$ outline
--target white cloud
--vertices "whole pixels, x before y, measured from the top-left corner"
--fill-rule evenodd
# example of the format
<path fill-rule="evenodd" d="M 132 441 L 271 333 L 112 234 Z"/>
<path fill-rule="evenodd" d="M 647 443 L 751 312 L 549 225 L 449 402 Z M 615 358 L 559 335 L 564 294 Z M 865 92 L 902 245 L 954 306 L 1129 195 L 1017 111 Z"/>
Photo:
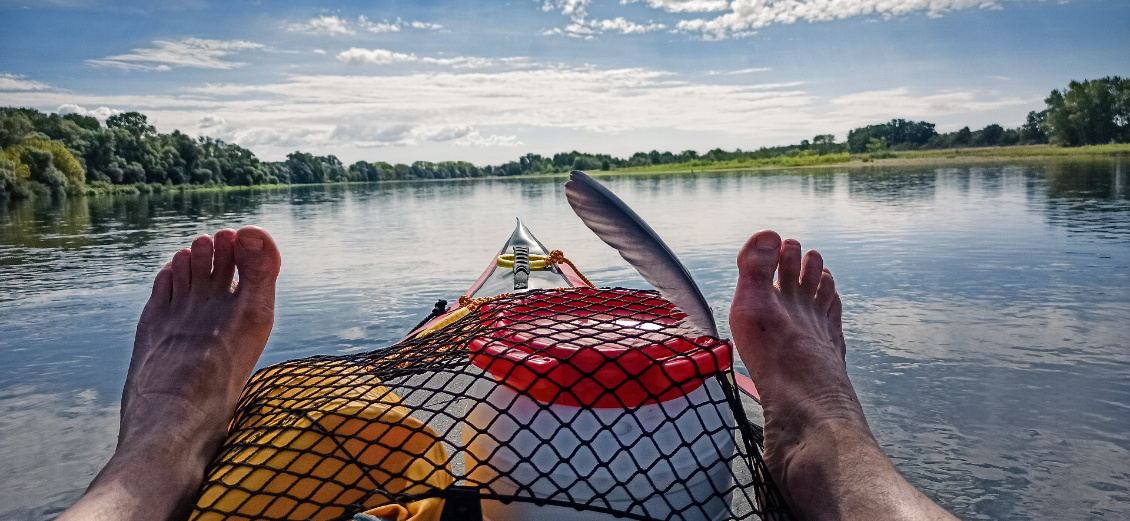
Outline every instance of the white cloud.
<path fill-rule="evenodd" d="M 767 67 L 760 67 L 756 68 L 750 68 L 734 70 L 720 71 L 709 71 L 708 74 L 713 75 L 739 75 L 756 73 L 769 71 L 771 69 Z"/>
<path fill-rule="evenodd" d="M 366 16 L 362 15 L 358 17 L 358 22 L 361 27 L 370 32 L 378 33 L 389 32 L 398 32 L 401 28 L 401 24 L 400 20 L 393 23 L 383 22 L 385 23 L 379 23 L 371 22 Z"/>
<path fill-rule="evenodd" d="M 726 10 L 729 6 L 728 0 L 621 0 L 621 4 L 645 2 L 652 8 L 662 9 L 668 12 L 676 13 L 681 12 L 713 12 Z"/>
<path fill-rule="evenodd" d="M 643 33 L 657 30 L 661 30 L 666 28 L 665 24 L 655 23 L 651 23 L 644 25 L 628 21 L 622 17 L 618 17 L 614 19 L 598 20 L 590 21 L 589 26 L 600 32 L 611 31 L 619 32 L 621 34 L 632 34 Z"/>
<path fill-rule="evenodd" d="M 385 49 L 364 49 L 354 47 L 342 52 L 337 55 L 337 60 L 348 63 L 363 64 L 388 64 L 418 61 L 417 55 L 413 54 L 398 53 Z"/>
<path fill-rule="evenodd" d="M 0 91 L 43 91 L 51 89 L 47 84 L 32 80 L 25 79 L 26 76 L 4 73 L 0 73 Z"/>
<path fill-rule="evenodd" d="M 462 146 L 475 146 L 490 147 L 494 146 L 511 148 L 525 144 L 513 135 L 508 136 L 492 135 L 488 137 L 482 137 L 477 129 L 454 141 L 454 144 Z"/>
<path fill-rule="evenodd" d="M 820 22 L 865 15 L 876 15 L 886 18 L 924 11 L 928 16 L 937 17 L 949 11 L 968 8 L 1001 9 L 999 2 L 982 0 L 732 0 L 727 8 L 728 12 L 712 19 L 695 19 L 678 21 L 677 28 L 686 31 L 701 32 L 705 37 L 715 39 L 746 34 L 750 31 L 773 24 L 791 24 L 797 21 Z M 665 0 L 647 0 L 650 6 L 672 12 L 691 11 L 685 6 L 698 3 L 691 1 Z"/>
<path fill-rule="evenodd" d="M 56 110 L 59 115 L 76 114 L 94 117 L 103 123 L 111 116 L 120 114 L 124 111 L 102 106 L 92 110 L 79 105 L 71 103 L 67 103 L 59 106 Z"/>
<path fill-rule="evenodd" d="M 348 21 L 336 16 L 320 16 L 311 19 L 304 23 L 294 24 L 290 24 L 286 26 L 287 31 L 333 36 L 349 35 L 355 34 L 355 30 L 351 27 Z"/>
<path fill-rule="evenodd" d="M 621 34 L 638 34 L 665 29 L 666 25 L 649 21 L 646 25 L 626 20 L 623 16 L 611 19 L 595 20 L 587 20 L 587 7 L 591 0 L 544 0 L 542 9 L 546 11 L 559 11 L 570 18 L 571 22 L 563 28 L 555 28 L 542 31 L 540 34 L 544 36 L 559 35 L 564 35 L 576 38 L 592 39 L 605 32 L 617 32 Z"/>
<path fill-rule="evenodd" d="M 1033 101 L 1016 97 L 998 98 L 989 98 L 974 91 L 945 91 L 917 96 L 906 87 L 894 89 L 856 93 L 834 98 L 830 101 L 834 108 L 830 113 L 831 117 L 863 122 L 868 121 L 875 122 L 892 118 L 916 119 L 991 110 L 1013 105 L 1028 104 Z"/>
<path fill-rule="evenodd" d="M 380 125 L 358 124 L 343 124 L 335 127 L 330 135 L 331 140 L 348 142 L 359 147 L 367 148 L 417 145 L 425 141 L 442 143 L 449 142 L 462 146 L 477 146 L 488 147 L 493 146 L 510 147 L 522 144 L 516 136 L 504 136 L 492 135 L 484 138 L 478 129 L 469 124 L 443 125 L 420 125 L 402 124 Z"/>
<path fill-rule="evenodd" d="M 414 62 L 451 67 L 455 69 L 479 69 L 498 66 L 517 67 L 530 66 L 530 61 L 525 57 L 487 58 L 483 57 L 458 56 L 449 58 L 421 57 L 411 53 L 400 53 L 385 49 L 364 49 L 355 47 L 339 53 L 336 58 L 340 61 L 353 64 L 380 65 Z"/>
<path fill-rule="evenodd" d="M 399 19 L 393 22 L 386 21 L 380 22 L 374 22 L 364 15 L 360 15 L 355 23 L 341 17 L 324 15 L 307 21 L 303 23 L 289 24 L 284 27 L 289 31 L 328 36 L 343 36 L 354 35 L 359 30 L 375 33 L 398 32 L 405 28 L 434 31 L 442 30 L 443 26 L 439 24 L 420 21 L 406 21 Z"/>
<path fill-rule="evenodd" d="M 316 54 L 322 55 L 326 55 L 327 53 L 325 50 L 321 49 L 314 49 L 312 52 Z"/>
<path fill-rule="evenodd" d="M 793 87 L 775 88 L 758 85 L 714 85 L 679 81 L 670 73 L 645 69 L 541 69 L 487 73 L 421 73 L 393 76 L 296 76 L 283 83 L 256 86 L 210 85 L 194 90 L 196 96 L 248 97 L 253 107 L 225 108 L 224 113 L 240 112 L 254 120 L 262 120 L 272 114 L 290 120 L 331 124 L 339 138 L 350 134 L 365 142 L 395 142 L 402 139 L 387 133 L 405 130 L 395 125 L 412 125 L 412 139 L 425 140 L 445 134 L 436 130 L 429 134 L 418 128 L 442 127 L 455 134 L 461 127 L 486 128 L 513 126 L 580 129 L 596 132 L 616 132 L 640 129 L 710 131 L 725 128 L 740 133 L 776 130 L 807 118 L 798 113 L 814 101 L 810 95 Z M 467 132 L 465 142 L 488 140 L 499 146 L 511 141 L 502 137 L 476 137 Z M 374 129 L 363 124 L 367 121 L 386 121 L 386 126 Z M 360 127 L 371 134 L 360 135 Z"/>
<path fill-rule="evenodd" d="M 587 7 L 591 0 L 545 0 L 541 8 L 545 11 L 551 11 L 558 10 L 563 14 L 572 18 L 583 20 L 587 15 Z"/>
<path fill-rule="evenodd" d="M 87 60 L 87 64 L 99 67 L 110 67 L 125 70 L 141 70 L 168 71 L 175 67 L 187 67 L 217 69 L 231 69 L 242 67 L 244 63 L 228 61 L 224 59 L 232 54 L 242 51 L 265 48 L 262 44 L 247 41 L 235 40 L 226 41 L 192 38 L 187 38 L 176 42 L 158 40 L 153 42 L 154 47 L 133 49 L 133 53 L 109 56 L 96 60 Z"/>

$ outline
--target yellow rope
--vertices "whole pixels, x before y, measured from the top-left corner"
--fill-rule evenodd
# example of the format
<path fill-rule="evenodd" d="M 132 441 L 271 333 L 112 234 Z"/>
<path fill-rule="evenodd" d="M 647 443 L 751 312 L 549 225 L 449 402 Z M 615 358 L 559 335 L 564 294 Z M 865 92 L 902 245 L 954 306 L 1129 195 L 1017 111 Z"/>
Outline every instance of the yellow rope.
<path fill-rule="evenodd" d="M 546 269 L 549 264 L 547 261 L 548 257 L 543 255 L 529 254 L 529 260 L 530 268 L 533 270 L 539 270 Z M 503 254 L 498 256 L 497 262 L 497 266 L 504 269 L 512 269 L 514 266 L 514 254 Z"/>
<path fill-rule="evenodd" d="M 455 310 L 433 325 L 423 330 L 415 336 L 420 338 L 439 330 L 443 329 L 462 318 L 483 304 L 490 301 L 509 296 L 510 293 L 503 294 L 475 299 L 465 295 L 460 296 L 458 304 L 459 308 Z"/>
<path fill-rule="evenodd" d="M 457 321 L 484 303 L 511 295 L 510 292 L 498 295 L 476 299 L 465 295 L 460 296 L 458 303 L 458 308 L 438 322 L 417 334 L 416 338 L 422 337 L 444 328 Z M 537 270 L 544 269 L 551 265 L 560 264 L 568 264 L 583 282 L 591 288 L 597 287 L 583 275 L 572 262 L 567 259 L 560 250 L 553 250 L 547 255 L 530 255 L 530 267 Z M 497 266 L 504 269 L 513 269 L 514 255 L 510 254 L 498 255 Z"/>
<path fill-rule="evenodd" d="M 587 279 L 573 263 L 566 258 L 561 250 L 553 250 L 547 255 L 541 255 L 533 254 L 529 255 L 530 265 L 531 270 L 538 270 L 547 269 L 549 266 L 557 264 L 568 264 L 584 283 L 592 288 L 596 287 L 592 282 Z M 504 269 L 512 269 L 514 265 L 514 254 L 503 254 L 498 256 L 496 263 L 497 266 Z"/>

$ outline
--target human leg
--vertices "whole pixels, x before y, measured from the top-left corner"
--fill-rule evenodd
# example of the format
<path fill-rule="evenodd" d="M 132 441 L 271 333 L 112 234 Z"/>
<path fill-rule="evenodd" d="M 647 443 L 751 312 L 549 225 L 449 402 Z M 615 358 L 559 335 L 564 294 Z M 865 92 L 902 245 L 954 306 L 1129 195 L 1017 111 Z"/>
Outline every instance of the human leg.
<path fill-rule="evenodd" d="M 823 259 L 815 250 L 802 255 L 799 242 L 790 239 L 784 241 L 773 231 L 760 231 L 747 241 L 738 256 L 739 280 L 729 318 L 738 354 L 749 369 L 760 393 L 765 416 L 765 462 L 793 510 L 803 519 L 949 519 L 953 518 L 904 480 L 875 441 L 846 371 L 846 350 L 841 321 L 842 306 L 830 271 L 823 267 Z M 778 282 L 774 284 L 773 273 L 778 272 Z"/>
<path fill-rule="evenodd" d="M 192 248 L 180 250 L 155 278 L 153 291 L 138 324 L 133 353 L 123 392 L 119 441 L 114 455 L 77 503 L 65 512 L 59 519 L 167 519 L 185 516 L 202 481 L 204 471 L 226 434 L 236 402 L 265 345 L 273 325 L 275 286 L 281 263 L 279 252 L 272 238 L 258 227 L 244 227 L 237 232 L 223 229 L 213 238 L 204 235 L 193 241 Z"/>

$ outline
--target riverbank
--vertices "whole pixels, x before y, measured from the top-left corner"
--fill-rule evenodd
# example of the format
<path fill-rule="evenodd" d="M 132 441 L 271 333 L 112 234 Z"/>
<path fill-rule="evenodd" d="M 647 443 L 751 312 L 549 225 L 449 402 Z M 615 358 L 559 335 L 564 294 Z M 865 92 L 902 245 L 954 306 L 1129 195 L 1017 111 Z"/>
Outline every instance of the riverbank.
<path fill-rule="evenodd" d="M 931 166 L 935 167 L 985 165 L 1070 158 L 1097 158 L 1130 155 L 1130 144 L 1112 144 L 1069 148 L 1044 145 L 905 151 L 886 151 L 878 155 L 845 153 L 817 155 L 780 156 L 766 159 L 717 162 L 695 161 L 684 163 L 625 168 L 606 171 L 589 171 L 595 175 L 628 175 L 641 174 L 652 175 L 769 170 L 832 169 L 869 169 L 897 167 Z M 118 185 L 102 182 L 96 182 L 83 186 L 82 193 L 88 196 L 138 195 L 142 194 L 231 192 L 288 190 L 296 187 L 317 186 L 342 186 L 368 183 L 350 182 L 304 184 L 266 184 L 245 186 L 144 184 Z M 506 179 L 566 177 L 568 172 L 558 172 L 508 176 L 492 176 L 473 179 Z M 388 182 L 448 181 L 468 178 L 379 181 Z"/>
<path fill-rule="evenodd" d="M 699 172 L 828 168 L 861 168 L 927 166 L 962 166 L 1005 163 L 1021 161 L 1067 158 L 1094 158 L 1130 155 L 1130 143 L 1077 147 L 1060 147 L 1045 145 L 902 151 L 885 151 L 880 154 L 833 154 L 772 159 L 759 161 L 704 163 L 697 162 L 618 169 L 607 173 L 626 174 L 671 174 Z M 774 162 L 778 159 L 792 159 L 787 162 Z"/>

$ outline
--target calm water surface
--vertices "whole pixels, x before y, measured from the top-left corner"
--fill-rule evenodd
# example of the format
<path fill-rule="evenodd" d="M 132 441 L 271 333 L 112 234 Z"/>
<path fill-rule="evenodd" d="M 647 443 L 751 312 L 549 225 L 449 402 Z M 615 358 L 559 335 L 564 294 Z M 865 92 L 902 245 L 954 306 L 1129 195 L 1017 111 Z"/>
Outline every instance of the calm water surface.
<path fill-rule="evenodd" d="M 909 479 L 959 516 L 968 519 L 1130 519 L 1130 162 L 1124 159 L 1000 167 L 859 172 L 763 173 L 603 180 L 651 223 L 688 265 L 714 307 L 723 331 L 736 276 L 733 260 L 744 239 L 760 228 L 772 228 L 822 252 L 844 298 L 849 370 L 879 441 Z M 463 181 L 324 188 L 296 188 L 290 191 L 72 200 L 59 204 L 21 204 L 0 208 L 0 519 L 50 519 L 75 499 L 112 452 L 117 428 L 117 407 L 136 324 L 154 273 L 196 234 L 256 223 L 272 232 L 283 252 L 276 325 L 261 364 L 298 357 L 376 349 L 396 341 L 441 298 L 453 299 L 472 283 L 521 217 L 546 245 L 561 249 L 597 284 L 645 287 L 636 273 L 585 228 L 566 205 L 561 179 Z"/>

